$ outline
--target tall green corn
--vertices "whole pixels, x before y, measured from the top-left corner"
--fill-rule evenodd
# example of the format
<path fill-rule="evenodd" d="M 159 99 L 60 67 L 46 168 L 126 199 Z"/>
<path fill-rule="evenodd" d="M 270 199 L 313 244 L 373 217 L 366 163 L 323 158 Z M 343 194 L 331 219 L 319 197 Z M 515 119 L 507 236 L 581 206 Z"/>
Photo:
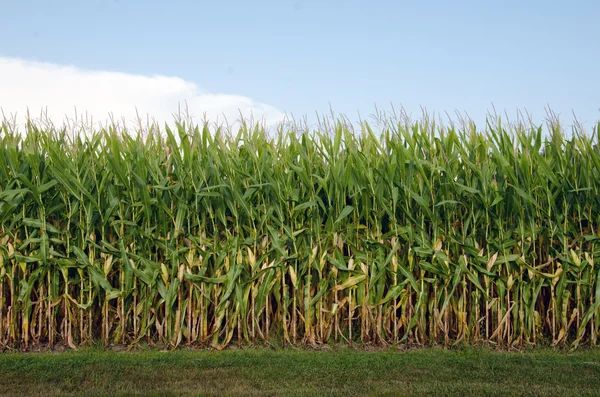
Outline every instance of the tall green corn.
<path fill-rule="evenodd" d="M 471 124 L 461 129 L 439 126 L 426 119 L 413 124 L 388 122 L 377 133 L 365 122 L 357 130 L 342 120 L 330 121 L 311 133 L 289 125 L 271 137 L 263 127 L 243 123 L 235 135 L 219 128 L 176 123 L 176 128 L 142 134 L 111 127 L 87 136 L 71 136 L 64 130 L 42 129 L 31 123 L 22 136 L 3 124 L 0 134 L 0 348 L 60 343 L 73 347 L 91 342 L 183 344 L 222 348 L 231 343 L 262 343 L 275 339 L 284 344 L 368 343 L 536 345 L 597 344 L 600 309 L 599 224 L 600 206 L 600 153 L 596 127 L 590 137 L 576 130 L 569 136 L 554 122 L 545 137 L 540 128 L 495 123 L 478 132 Z"/>

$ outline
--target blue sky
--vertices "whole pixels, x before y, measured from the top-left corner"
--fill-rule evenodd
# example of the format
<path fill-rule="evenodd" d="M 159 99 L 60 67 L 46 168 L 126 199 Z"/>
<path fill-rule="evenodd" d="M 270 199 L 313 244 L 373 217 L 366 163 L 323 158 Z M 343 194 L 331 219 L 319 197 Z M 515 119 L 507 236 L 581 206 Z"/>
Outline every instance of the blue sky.
<path fill-rule="evenodd" d="M 374 103 L 383 110 L 403 106 L 415 117 L 422 105 L 431 111 L 465 112 L 480 121 L 492 104 L 513 116 L 517 108 L 529 110 L 537 122 L 545 118 L 544 107 L 548 105 L 566 121 L 572 120 L 571 110 L 589 127 L 600 118 L 600 74 L 596 71 L 600 62 L 600 2 L 594 1 L 372 1 L 229 0 L 215 1 L 65 0 L 0 0 L 3 18 L 0 28 L 0 57 L 68 66 L 85 71 L 103 71 L 148 76 L 171 76 L 195 84 L 194 95 L 212 94 L 247 98 L 241 102 L 228 102 L 230 106 L 251 101 L 297 116 L 328 113 L 330 103 L 334 110 L 355 119 L 358 111 L 364 118 L 374 111 Z M 10 108 L 12 99 L 0 96 L 0 107 Z M 37 90 L 29 87 L 32 104 Z M 19 106 L 28 101 L 24 93 Z M 20 79 L 28 80 L 26 72 Z M 201 109 L 191 109 L 196 115 Z"/>

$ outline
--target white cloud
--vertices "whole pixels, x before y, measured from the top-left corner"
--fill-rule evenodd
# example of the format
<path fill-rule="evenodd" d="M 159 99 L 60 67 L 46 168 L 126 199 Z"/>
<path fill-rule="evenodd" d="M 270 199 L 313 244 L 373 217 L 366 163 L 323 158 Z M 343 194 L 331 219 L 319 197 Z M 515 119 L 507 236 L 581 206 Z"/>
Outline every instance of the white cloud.
<path fill-rule="evenodd" d="M 181 108 L 187 107 L 195 122 L 202 122 L 205 116 L 211 122 L 225 122 L 225 117 L 230 124 L 240 119 L 240 111 L 243 117 L 272 124 L 278 123 L 284 119 L 284 114 L 276 108 L 244 96 L 213 93 L 206 92 L 195 84 L 177 77 L 159 76 L 147 76 L 106 71 L 84 70 L 75 67 L 28 61 L 20 59 L 0 57 L 0 107 L 6 116 L 15 116 L 17 123 L 23 124 L 28 109 L 32 118 L 38 118 L 43 111 L 54 124 L 63 124 L 67 118 L 72 120 L 76 113 L 80 116 L 88 114 L 96 125 L 108 123 L 110 115 L 116 121 L 126 120 L 127 125 L 135 125 L 138 113 L 145 122 L 148 115 L 161 124 L 174 122 L 173 114 Z"/>

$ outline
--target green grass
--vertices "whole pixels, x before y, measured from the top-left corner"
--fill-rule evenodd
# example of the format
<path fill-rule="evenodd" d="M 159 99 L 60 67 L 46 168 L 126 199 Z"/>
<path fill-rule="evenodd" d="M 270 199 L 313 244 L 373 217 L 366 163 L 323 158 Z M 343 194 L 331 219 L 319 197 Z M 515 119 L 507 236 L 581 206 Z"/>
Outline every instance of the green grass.
<path fill-rule="evenodd" d="M 526 353 L 510 353 L 485 350 L 446 350 L 430 348 L 401 352 L 396 350 L 362 351 L 343 348 L 325 351 L 289 350 L 281 351 L 260 349 L 232 350 L 217 352 L 196 350 L 116 352 L 97 350 L 83 350 L 58 354 L 54 353 L 0 354 L 0 395 L 56 396 L 85 395 L 89 396 L 106 395 L 348 395 L 570 395 L 576 396 L 597 395 L 600 388 L 600 350 L 594 349 L 568 354 L 547 350 L 536 350 Z"/>

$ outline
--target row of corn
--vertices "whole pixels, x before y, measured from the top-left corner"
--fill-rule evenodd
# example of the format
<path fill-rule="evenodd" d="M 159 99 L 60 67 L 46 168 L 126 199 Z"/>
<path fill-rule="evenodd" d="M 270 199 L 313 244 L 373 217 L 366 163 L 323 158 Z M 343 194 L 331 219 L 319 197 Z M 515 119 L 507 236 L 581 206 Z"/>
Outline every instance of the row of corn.
<path fill-rule="evenodd" d="M 600 154 L 597 133 L 565 132 L 557 122 L 545 129 L 519 124 L 491 123 L 478 132 L 471 123 L 462 128 L 437 126 L 429 121 L 388 123 L 375 133 L 366 122 L 354 127 L 339 121 L 322 131 L 302 131 L 291 125 L 271 133 L 259 125 L 242 124 L 235 132 L 177 122 L 174 129 L 131 132 L 111 126 L 91 134 L 74 135 L 60 129 L 42 128 L 30 123 L 23 134 L 3 124 L 0 133 L 0 348 L 63 344 L 74 347 L 101 341 L 107 345 L 140 343 L 224 347 L 229 344 L 276 343 L 287 345 L 406 343 L 416 345 L 492 344 L 503 346 L 596 344 L 600 323 L 600 243 Z"/>

